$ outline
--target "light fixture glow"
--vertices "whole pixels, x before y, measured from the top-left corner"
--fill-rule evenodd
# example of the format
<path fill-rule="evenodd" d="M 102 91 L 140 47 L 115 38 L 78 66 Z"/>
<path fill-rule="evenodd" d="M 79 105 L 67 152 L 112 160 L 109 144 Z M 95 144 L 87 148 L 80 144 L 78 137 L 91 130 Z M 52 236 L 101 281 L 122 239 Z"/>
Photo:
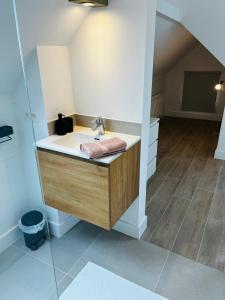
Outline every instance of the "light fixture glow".
<path fill-rule="evenodd" d="M 224 81 L 219 82 L 221 83 L 215 85 L 215 90 L 220 91 L 225 91 Z"/>
<path fill-rule="evenodd" d="M 86 3 L 83 3 L 81 4 L 87 7 L 94 7 L 96 5 L 94 3 L 84 2 Z"/>
<path fill-rule="evenodd" d="M 76 4 L 80 4 L 87 7 L 101 7 L 108 6 L 108 0 L 68 0 L 68 1 Z"/>

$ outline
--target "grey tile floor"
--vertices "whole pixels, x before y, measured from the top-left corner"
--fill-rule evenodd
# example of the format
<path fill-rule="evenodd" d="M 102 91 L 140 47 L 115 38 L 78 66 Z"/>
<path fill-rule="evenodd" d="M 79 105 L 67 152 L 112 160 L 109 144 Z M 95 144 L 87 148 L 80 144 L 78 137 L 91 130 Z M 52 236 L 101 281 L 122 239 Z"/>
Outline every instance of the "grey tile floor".
<path fill-rule="evenodd" d="M 150 243 L 140 240 L 136 240 L 114 231 L 109 232 L 103 231 L 96 227 L 85 222 L 81 222 L 76 226 L 61 239 L 53 239 L 50 243 L 48 242 L 37 251 L 33 252 L 27 250 L 22 240 L 18 241 L 0 256 L 0 300 L 58 300 L 54 277 L 53 260 L 57 281 L 58 292 L 60 295 L 72 281 L 89 260 L 129 280 L 166 297 L 172 300 L 184 300 L 188 299 L 195 300 L 220 300 L 225 299 L 225 275 L 224 273 L 180 256 Z"/>

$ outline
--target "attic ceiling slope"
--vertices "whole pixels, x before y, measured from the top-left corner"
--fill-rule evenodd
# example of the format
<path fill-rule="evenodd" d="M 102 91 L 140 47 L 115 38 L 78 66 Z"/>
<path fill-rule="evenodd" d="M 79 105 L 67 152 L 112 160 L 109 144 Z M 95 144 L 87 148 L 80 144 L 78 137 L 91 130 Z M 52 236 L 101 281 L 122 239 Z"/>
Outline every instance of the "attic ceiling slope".
<path fill-rule="evenodd" d="M 47 0 L 43 1 L 25 0 L 16 0 L 17 11 L 24 57 L 27 58 L 34 48 L 38 45 L 56 45 L 60 46 L 67 45 L 74 34 L 90 11 L 90 9 L 79 5 L 60 0 Z"/>
<path fill-rule="evenodd" d="M 175 6 L 180 9 L 182 16 L 182 23 L 204 46 L 210 53 L 225 66 L 225 43 L 223 39 L 223 29 L 225 26 L 225 20 L 224 16 L 225 6 L 225 2 L 222 0 L 213 0 L 215 1 L 207 0 L 166 0 L 171 4 Z"/>
<path fill-rule="evenodd" d="M 154 75 L 159 75 L 167 72 L 184 56 L 192 49 L 196 46 L 197 42 L 195 39 L 183 26 L 169 18 L 166 18 L 160 15 L 157 15 L 156 22 L 156 34 L 155 43 L 154 66 Z"/>
<path fill-rule="evenodd" d="M 81 7 L 78 5 L 67 2 L 69 1 L 55 0 L 36 1 L 34 0 L 15 0 L 17 11 L 20 35 L 21 39 L 23 54 L 25 61 L 29 60 L 29 57 L 37 45 L 67 45 L 74 34 L 90 11 L 88 8 Z M 8 94 L 12 92 L 21 75 L 21 65 L 18 44 L 15 19 L 12 1 L 5 0 L 1 0 L 0 9 L 0 37 L 1 41 L 0 62 L 0 94 Z"/>

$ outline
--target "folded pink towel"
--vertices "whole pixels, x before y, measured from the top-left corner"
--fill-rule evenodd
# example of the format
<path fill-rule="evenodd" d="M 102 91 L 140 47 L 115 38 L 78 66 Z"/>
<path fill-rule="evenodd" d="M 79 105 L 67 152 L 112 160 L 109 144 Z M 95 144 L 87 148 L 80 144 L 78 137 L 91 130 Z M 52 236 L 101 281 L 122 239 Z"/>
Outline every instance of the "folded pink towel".
<path fill-rule="evenodd" d="M 89 143 L 85 143 L 80 145 L 80 150 L 85 153 L 90 157 L 88 158 L 98 158 L 110 155 L 115 154 L 122 151 L 126 151 L 125 150 L 127 146 L 127 143 L 119 138 L 115 137 L 113 138 L 101 141 Z"/>

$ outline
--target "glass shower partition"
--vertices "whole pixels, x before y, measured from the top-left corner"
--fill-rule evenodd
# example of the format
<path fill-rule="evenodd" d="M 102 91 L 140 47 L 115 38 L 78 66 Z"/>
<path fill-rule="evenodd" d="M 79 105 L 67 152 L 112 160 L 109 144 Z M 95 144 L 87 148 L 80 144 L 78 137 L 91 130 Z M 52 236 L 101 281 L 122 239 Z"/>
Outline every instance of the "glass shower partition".
<path fill-rule="evenodd" d="M 25 245 L 24 237 L 18 225 L 20 218 L 29 212 L 34 211 L 38 211 L 46 219 L 45 209 L 40 184 L 37 160 L 35 149 L 35 135 L 33 123 L 38 127 L 40 123 L 31 112 L 29 99 L 25 77 L 24 68 L 18 36 L 18 32 L 17 21 L 15 11 L 15 3 L 11 0 L 1 0 L 0 5 L 0 36 L 1 40 L 0 49 L 0 188 L 1 192 L 0 197 L 0 300 L 15 300 L 19 299 L 36 300 L 54 300 L 58 299 L 58 294 L 56 284 L 56 277 L 58 282 L 63 279 L 64 274 L 60 272 L 55 273 L 49 239 L 50 241 L 49 232 L 46 224 L 44 228 L 43 235 L 46 239 L 45 243 L 37 251 L 33 251 Z M 23 220 L 25 230 L 36 221 L 28 218 L 26 222 Z M 34 232 L 26 232 L 26 238 L 33 236 Z M 26 244 L 29 246 L 29 239 Z M 30 62 L 25 61 L 25 64 Z"/>

